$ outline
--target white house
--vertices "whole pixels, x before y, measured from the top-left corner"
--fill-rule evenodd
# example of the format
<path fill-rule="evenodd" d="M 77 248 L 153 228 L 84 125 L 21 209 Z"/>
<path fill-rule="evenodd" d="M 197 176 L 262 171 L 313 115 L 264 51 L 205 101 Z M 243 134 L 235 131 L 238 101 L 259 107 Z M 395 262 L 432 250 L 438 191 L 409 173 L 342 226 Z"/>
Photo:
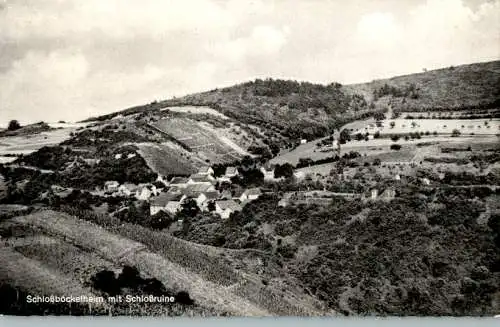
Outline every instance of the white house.
<path fill-rule="evenodd" d="M 381 198 L 386 201 L 390 201 L 395 198 L 396 194 L 395 188 L 389 187 L 381 194 Z"/>
<path fill-rule="evenodd" d="M 130 195 L 134 194 L 137 189 L 137 185 L 130 183 L 124 183 L 118 187 L 118 192 L 126 196 L 130 196 Z"/>
<path fill-rule="evenodd" d="M 260 167 L 260 171 L 262 172 L 264 176 L 264 180 L 267 181 L 271 181 L 275 179 L 274 176 L 274 170 L 271 166 L 267 165 Z"/>
<path fill-rule="evenodd" d="M 117 192 L 120 184 L 116 181 L 106 181 L 105 184 L 105 191 L 112 192 Z"/>
<path fill-rule="evenodd" d="M 252 201 L 258 199 L 262 193 L 260 189 L 258 188 L 253 188 L 245 190 L 239 198 L 239 199 L 241 202 L 248 201 Z"/>
<path fill-rule="evenodd" d="M 224 200 L 222 201 L 218 201 L 215 203 L 216 213 L 220 215 L 222 217 L 221 218 L 225 219 L 229 218 L 231 214 L 237 211 L 241 211 L 242 207 L 237 203 L 233 200 Z"/>
<path fill-rule="evenodd" d="M 300 144 L 306 144 L 307 143 L 307 139 L 301 139 Z"/>
<path fill-rule="evenodd" d="M 214 173 L 213 169 L 210 167 L 208 166 L 204 166 L 202 167 L 198 170 L 198 174 L 205 175 L 213 175 Z"/>
<path fill-rule="evenodd" d="M 141 186 L 140 186 L 136 189 L 135 196 L 138 200 L 142 200 L 145 201 L 149 199 L 153 195 L 157 195 L 156 188 L 154 185 L 143 185 Z"/>
<path fill-rule="evenodd" d="M 371 199 L 376 199 L 378 195 L 378 190 L 376 189 L 372 189 L 371 192 Z"/>
<path fill-rule="evenodd" d="M 237 168 L 235 167 L 227 167 L 225 171 L 225 175 L 224 176 L 230 179 L 231 178 L 239 175 L 239 172 Z"/>
<path fill-rule="evenodd" d="M 219 198 L 219 193 L 216 191 L 207 191 L 209 192 L 204 192 L 199 194 L 199 196 L 195 199 L 198 206 L 202 211 L 206 211 L 209 202 L 218 200 Z"/>

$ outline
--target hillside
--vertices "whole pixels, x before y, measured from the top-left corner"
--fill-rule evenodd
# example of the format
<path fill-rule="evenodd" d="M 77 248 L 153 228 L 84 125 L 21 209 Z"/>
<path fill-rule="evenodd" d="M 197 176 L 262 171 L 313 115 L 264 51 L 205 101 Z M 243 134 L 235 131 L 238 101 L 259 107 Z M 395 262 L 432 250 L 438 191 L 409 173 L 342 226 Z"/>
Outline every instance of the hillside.
<path fill-rule="evenodd" d="M 483 108 L 487 109 L 500 108 L 500 61 L 491 61 L 493 62 L 479 63 L 451 67 L 419 73 L 378 80 L 366 83 L 347 85 L 346 89 L 363 95 L 366 101 L 379 104 L 391 103 L 393 107 L 401 111 L 451 110 L 463 109 L 462 110 Z"/>
<path fill-rule="evenodd" d="M 270 139 L 281 139 L 296 140 L 302 138 L 311 138 L 323 136 L 347 122 L 372 115 L 377 111 L 375 107 L 369 107 L 363 96 L 350 92 L 346 92 L 340 84 L 336 83 L 325 85 L 286 80 L 258 79 L 252 81 L 221 89 L 216 89 L 206 92 L 194 94 L 183 97 L 131 108 L 115 113 L 89 119 L 89 120 L 106 120 L 121 115 L 130 115 L 145 112 L 156 112 L 169 107 L 189 106 L 193 107 L 212 108 L 241 124 L 252 126 Z"/>

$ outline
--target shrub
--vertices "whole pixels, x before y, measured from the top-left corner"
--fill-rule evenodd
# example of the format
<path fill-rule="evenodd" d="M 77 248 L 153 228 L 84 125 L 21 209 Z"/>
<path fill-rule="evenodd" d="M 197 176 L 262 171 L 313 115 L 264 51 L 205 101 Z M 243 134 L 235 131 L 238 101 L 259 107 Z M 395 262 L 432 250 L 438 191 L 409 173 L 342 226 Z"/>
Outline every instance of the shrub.
<path fill-rule="evenodd" d="M 9 131 L 13 131 L 18 129 L 22 127 L 21 126 L 20 123 L 16 120 L 11 120 L 8 125 L 8 129 Z"/>
<path fill-rule="evenodd" d="M 391 150 L 399 150 L 401 149 L 401 145 L 397 144 L 392 144 L 390 147 Z"/>
<path fill-rule="evenodd" d="M 395 142 L 399 140 L 400 136 L 399 138 L 399 135 L 392 135 L 391 138 L 391 140 Z"/>

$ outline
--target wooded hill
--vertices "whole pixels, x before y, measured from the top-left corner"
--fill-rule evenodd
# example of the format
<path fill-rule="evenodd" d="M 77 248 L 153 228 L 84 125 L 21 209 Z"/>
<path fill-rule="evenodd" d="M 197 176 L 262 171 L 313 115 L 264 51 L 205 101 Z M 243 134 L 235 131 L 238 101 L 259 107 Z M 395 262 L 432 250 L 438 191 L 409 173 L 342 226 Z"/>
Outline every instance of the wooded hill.
<path fill-rule="evenodd" d="M 491 61 L 493 62 L 478 63 L 440 69 L 390 78 L 377 80 L 367 83 L 347 85 L 346 89 L 363 95 L 367 102 L 372 102 L 376 104 L 391 103 L 393 107 L 401 111 L 423 111 L 436 110 L 440 111 L 455 110 L 491 109 L 500 107 L 500 61 Z"/>

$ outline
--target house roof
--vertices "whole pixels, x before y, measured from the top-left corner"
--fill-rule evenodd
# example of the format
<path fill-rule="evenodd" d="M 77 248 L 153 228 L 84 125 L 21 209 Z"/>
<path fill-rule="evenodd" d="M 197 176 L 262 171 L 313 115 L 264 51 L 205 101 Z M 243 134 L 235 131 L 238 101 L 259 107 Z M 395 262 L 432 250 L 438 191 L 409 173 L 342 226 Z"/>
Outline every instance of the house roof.
<path fill-rule="evenodd" d="M 238 171 L 236 167 L 227 167 L 225 173 L 227 175 L 233 175 L 238 173 Z"/>
<path fill-rule="evenodd" d="M 211 186 L 212 185 L 202 184 L 190 184 L 186 186 L 186 188 L 181 190 L 182 194 L 186 195 L 188 197 L 193 198 L 198 197 L 201 193 L 208 192 L 208 190 Z"/>
<path fill-rule="evenodd" d="M 105 185 L 118 185 L 120 184 L 116 181 L 107 181 L 106 180 Z"/>
<path fill-rule="evenodd" d="M 227 189 L 223 191 L 222 190 L 221 197 L 232 198 L 232 195 L 230 190 Z"/>
<path fill-rule="evenodd" d="M 233 193 L 233 198 L 239 198 L 244 192 L 244 190 L 240 189 L 236 189 Z"/>
<path fill-rule="evenodd" d="M 207 182 L 211 183 L 213 181 L 206 176 L 207 175 L 194 174 L 192 175 L 191 175 L 189 179 L 194 181 L 195 182 Z"/>
<path fill-rule="evenodd" d="M 204 174 L 208 173 L 211 168 L 212 167 L 207 166 L 203 166 L 199 168 L 198 173 L 204 173 Z"/>
<path fill-rule="evenodd" d="M 183 184 L 187 183 L 188 179 L 184 177 L 173 177 L 170 182 L 170 184 Z"/>
<path fill-rule="evenodd" d="M 167 193 L 163 193 L 158 196 L 151 198 L 151 205 L 164 207 L 165 206 L 171 201 L 180 201 L 183 195 L 181 194 Z"/>
<path fill-rule="evenodd" d="M 224 210 L 241 211 L 242 209 L 242 207 L 237 203 L 233 200 L 225 200 L 221 201 L 217 201 L 216 204 L 220 209 Z"/>
<path fill-rule="evenodd" d="M 207 198 L 209 200 L 215 200 L 219 198 L 219 193 L 216 191 L 206 191 L 208 192 L 203 192 L 203 193 Z"/>
<path fill-rule="evenodd" d="M 250 188 L 252 189 L 248 189 L 243 192 L 246 196 L 255 195 L 260 195 L 262 193 L 260 189 L 261 188 Z"/>

